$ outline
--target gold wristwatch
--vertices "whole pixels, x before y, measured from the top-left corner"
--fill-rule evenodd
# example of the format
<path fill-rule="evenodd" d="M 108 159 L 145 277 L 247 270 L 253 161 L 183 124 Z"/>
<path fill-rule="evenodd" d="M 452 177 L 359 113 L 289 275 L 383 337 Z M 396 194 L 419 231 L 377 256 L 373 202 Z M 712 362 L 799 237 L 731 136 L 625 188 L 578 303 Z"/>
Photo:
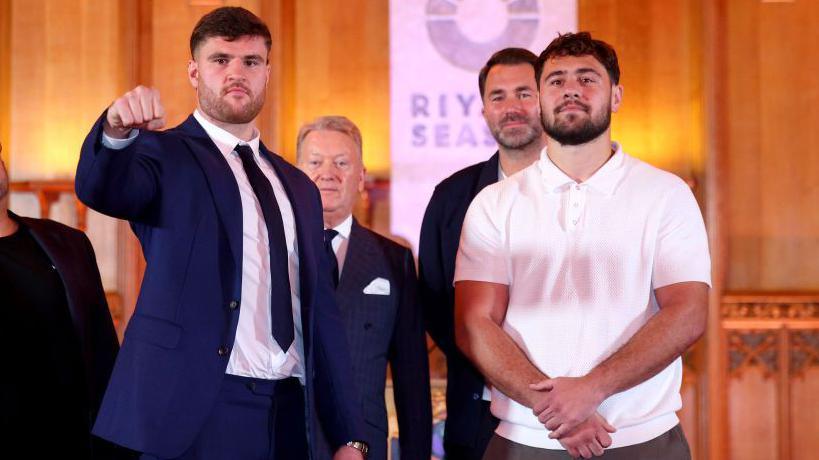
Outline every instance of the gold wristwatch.
<path fill-rule="evenodd" d="M 350 441 L 346 443 L 347 444 L 345 445 L 351 447 L 361 452 L 364 458 L 365 458 L 366 460 L 369 449 L 368 445 L 364 442 L 360 441 Z"/>

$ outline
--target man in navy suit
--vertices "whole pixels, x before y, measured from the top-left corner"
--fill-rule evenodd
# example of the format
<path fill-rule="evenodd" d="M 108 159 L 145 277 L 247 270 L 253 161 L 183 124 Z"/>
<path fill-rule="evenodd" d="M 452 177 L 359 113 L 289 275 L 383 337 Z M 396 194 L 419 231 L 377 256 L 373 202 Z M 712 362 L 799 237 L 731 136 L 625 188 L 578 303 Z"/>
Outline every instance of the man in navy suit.
<path fill-rule="evenodd" d="M 91 435 L 91 425 L 95 418 L 117 354 L 118 344 L 102 285 L 93 249 L 87 237 L 80 231 L 50 220 L 21 217 L 8 210 L 9 179 L 4 163 L 0 158 L 0 306 L 0 345 L 9 352 L 4 361 L 7 372 L 0 385 L 0 431 L 5 452 L 26 452 L 28 458 L 62 458 L 95 459 L 128 458 L 129 453 Z"/>
<path fill-rule="evenodd" d="M 350 390 L 349 356 L 322 246 L 322 220 L 319 193 L 306 176 L 261 145 L 254 120 L 263 105 L 269 74 L 270 31 L 260 19 L 241 7 L 218 8 L 200 19 L 191 36 L 188 77 L 198 96 L 198 108 L 181 126 L 160 133 L 165 112 L 155 89 L 138 87 L 116 100 L 94 125 L 83 146 L 76 176 L 76 193 L 89 206 L 105 214 L 129 220 L 142 246 L 147 265 L 141 292 L 94 429 L 95 434 L 138 451 L 147 459 L 303 459 L 314 446 L 308 436 L 323 428 L 337 459 L 361 459 L 366 452 L 360 411 Z"/>
<path fill-rule="evenodd" d="M 298 166 L 318 185 L 322 200 L 325 235 L 325 249 L 331 263 L 330 274 L 336 285 L 336 296 L 345 321 L 347 337 L 351 347 L 353 371 L 365 422 L 365 440 L 370 447 L 369 457 L 378 460 L 386 460 L 388 427 L 384 393 L 388 361 L 390 365 L 399 430 L 400 456 L 402 460 L 429 460 L 431 451 L 431 409 L 428 360 L 422 314 L 416 298 L 417 283 L 414 259 L 410 250 L 361 226 L 352 215 L 357 198 L 364 185 L 364 168 L 362 160 L 362 143 L 360 131 L 349 119 L 339 116 L 325 116 L 305 125 L 300 130 L 297 143 Z"/>
<path fill-rule="evenodd" d="M 517 172 L 533 163 L 546 143 L 541 125 L 534 63 L 538 57 L 526 49 L 508 48 L 495 53 L 479 73 L 479 88 L 483 103 L 482 115 L 498 145 L 498 151 L 486 161 L 468 167 L 455 173 L 437 185 L 426 210 L 421 230 L 419 252 L 420 295 L 428 331 L 447 358 L 447 415 L 444 447 L 448 459 L 481 459 L 498 421 L 489 411 L 489 396 L 483 376 L 464 356 L 455 344 L 454 325 L 454 292 L 453 283 L 456 255 L 464 217 L 473 198 L 485 187 Z"/>

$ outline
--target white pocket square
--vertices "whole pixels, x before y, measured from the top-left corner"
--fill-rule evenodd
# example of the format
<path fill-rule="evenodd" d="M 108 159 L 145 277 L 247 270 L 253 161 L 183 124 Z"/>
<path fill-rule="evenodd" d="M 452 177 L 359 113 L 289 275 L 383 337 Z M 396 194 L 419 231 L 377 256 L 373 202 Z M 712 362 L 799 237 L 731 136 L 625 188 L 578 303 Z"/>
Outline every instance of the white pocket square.
<path fill-rule="evenodd" d="M 363 292 L 364 294 L 381 295 L 390 295 L 390 284 L 389 280 L 379 277 L 372 281 L 364 288 Z"/>

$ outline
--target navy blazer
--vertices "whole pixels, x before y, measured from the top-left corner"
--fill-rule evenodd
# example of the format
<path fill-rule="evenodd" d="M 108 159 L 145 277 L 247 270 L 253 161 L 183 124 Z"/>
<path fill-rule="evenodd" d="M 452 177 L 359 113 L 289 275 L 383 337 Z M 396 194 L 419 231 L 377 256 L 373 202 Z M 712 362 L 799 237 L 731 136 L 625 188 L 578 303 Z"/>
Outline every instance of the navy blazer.
<path fill-rule="evenodd" d="M 242 210 L 238 186 L 226 160 L 198 122 L 191 116 L 177 128 L 162 132 L 142 131 L 133 143 L 123 150 L 110 150 L 100 143 L 105 112 L 94 126 L 83 144 L 76 176 L 76 195 L 90 207 L 109 216 L 129 220 L 140 242 L 147 264 L 141 291 L 94 428 L 94 433 L 126 447 L 162 457 L 178 457 L 191 445 L 216 400 L 233 345 L 241 306 L 230 308 L 241 298 Z M 290 199 L 295 217 L 299 259 L 301 304 L 306 374 L 305 399 L 308 406 L 308 433 L 316 429 L 316 413 L 334 449 L 348 441 L 361 439 L 361 415 L 349 394 L 349 357 L 323 250 L 322 213 L 319 194 L 314 184 L 301 172 L 261 145 L 260 152 L 271 162 Z"/>
<path fill-rule="evenodd" d="M 365 440 L 370 447 L 369 460 L 386 460 L 388 428 L 387 413 L 385 402 L 385 387 L 388 361 L 390 365 L 399 429 L 400 455 L 402 460 L 429 460 L 431 453 L 431 434 L 432 430 L 428 356 L 421 308 L 417 301 L 417 280 L 413 255 L 410 250 L 363 227 L 353 220 L 345 260 L 336 292 L 336 297 L 344 319 L 352 357 L 352 367 L 365 422 Z M 368 294 L 364 291 L 378 277 L 389 282 L 389 295 Z"/>
<path fill-rule="evenodd" d="M 456 346 L 454 327 L 454 281 L 455 263 L 463 222 L 470 203 L 483 188 L 498 181 L 499 167 L 499 156 L 496 152 L 489 160 L 465 168 L 455 173 L 437 185 L 427 207 L 422 224 L 419 246 L 419 289 L 427 330 L 447 358 L 447 388 L 446 392 L 447 418 L 445 426 L 445 436 L 448 441 L 467 446 L 474 446 L 479 427 L 484 379 L 480 373 Z"/>
<path fill-rule="evenodd" d="M 119 346 L 103 289 L 93 247 L 83 232 L 51 220 L 20 217 L 9 211 L 8 215 L 20 225 L 28 229 L 34 239 L 52 262 L 63 283 L 71 320 L 80 348 L 88 401 L 88 425 L 85 429 L 90 433 L 91 425 L 96 416 L 113 367 Z M 127 457 L 126 452 L 110 452 L 110 446 L 92 441 L 93 458 Z"/>

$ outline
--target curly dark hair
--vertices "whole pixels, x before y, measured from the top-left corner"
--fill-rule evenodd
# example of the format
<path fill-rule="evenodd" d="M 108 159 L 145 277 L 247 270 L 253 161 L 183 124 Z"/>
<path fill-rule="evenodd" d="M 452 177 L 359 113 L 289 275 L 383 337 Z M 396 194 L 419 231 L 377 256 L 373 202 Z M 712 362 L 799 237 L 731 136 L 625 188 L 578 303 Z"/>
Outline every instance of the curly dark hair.
<path fill-rule="evenodd" d="M 535 65 L 536 79 L 539 86 L 545 62 L 552 57 L 575 56 L 591 55 L 604 66 L 613 85 L 619 84 L 620 72 L 617 55 L 613 47 L 604 41 L 593 39 L 590 32 L 583 32 L 560 34 L 546 48 L 539 56 Z"/>
<path fill-rule="evenodd" d="M 256 36 L 264 38 L 268 53 L 271 49 L 272 41 L 270 32 L 266 24 L 253 13 L 242 7 L 222 7 L 213 10 L 201 18 L 193 29 L 190 39 L 190 49 L 192 58 L 199 46 L 208 39 L 214 37 L 221 37 L 228 41 L 232 41 L 242 36 Z"/>

